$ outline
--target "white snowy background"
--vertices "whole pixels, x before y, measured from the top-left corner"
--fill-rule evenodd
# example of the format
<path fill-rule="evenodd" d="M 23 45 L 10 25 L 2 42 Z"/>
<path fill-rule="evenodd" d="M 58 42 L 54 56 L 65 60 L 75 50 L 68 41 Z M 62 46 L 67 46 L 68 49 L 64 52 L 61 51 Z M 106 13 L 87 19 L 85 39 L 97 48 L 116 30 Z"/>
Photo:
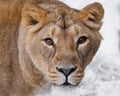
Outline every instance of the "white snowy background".
<path fill-rule="evenodd" d="M 120 59 L 119 42 L 120 36 L 118 32 L 120 31 L 120 0 L 59 0 L 64 2 L 73 8 L 80 9 L 84 8 L 87 5 L 94 2 L 101 2 L 105 10 L 105 15 L 103 21 L 104 22 L 102 27 L 100 31 L 102 36 L 103 36 L 104 40 L 103 40 L 100 48 L 90 65 L 86 68 L 85 75 L 83 79 L 78 88 L 74 89 L 68 89 L 70 90 L 65 89 L 53 88 L 51 93 L 46 96 L 120 96 Z"/>

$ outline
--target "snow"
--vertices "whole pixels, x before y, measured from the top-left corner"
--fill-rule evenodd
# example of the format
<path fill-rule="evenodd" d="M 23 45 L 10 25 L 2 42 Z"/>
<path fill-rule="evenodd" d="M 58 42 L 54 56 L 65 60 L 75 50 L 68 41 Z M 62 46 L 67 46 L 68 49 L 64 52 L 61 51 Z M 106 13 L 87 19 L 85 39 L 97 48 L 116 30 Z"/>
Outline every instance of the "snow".
<path fill-rule="evenodd" d="M 54 86 L 50 94 L 45 96 L 107 96 L 120 96 L 120 58 L 119 43 L 118 31 L 120 31 L 120 16 L 118 8 L 120 8 L 120 1 L 118 0 L 78 0 L 59 0 L 64 2 L 73 8 L 81 9 L 85 7 L 87 5 L 94 2 L 101 2 L 105 10 L 105 15 L 103 21 L 104 22 L 102 27 L 100 31 L 104 39 L 99 50 L 91 63 L 86 69 L 85 71 L 85 75 L 83 79 L 78 88 L 70 89 L 66 89 L 56 88 Z"/>

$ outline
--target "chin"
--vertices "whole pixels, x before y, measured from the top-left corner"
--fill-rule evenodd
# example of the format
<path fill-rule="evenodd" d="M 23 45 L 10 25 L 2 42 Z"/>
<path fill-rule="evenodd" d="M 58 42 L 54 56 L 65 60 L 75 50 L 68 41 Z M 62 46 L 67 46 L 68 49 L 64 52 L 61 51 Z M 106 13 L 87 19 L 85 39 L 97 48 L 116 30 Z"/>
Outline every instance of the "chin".
<path fill-rule="evenodd" d="M 57 85 L 53 84 L 51 88 L 51 90 L 55 92 L 59 92 L 61 95 L 65 93 L 66 94 L 73 91 L 77 88 L 78 85 L 66 85 L 68 86 L 62 85 Z M 58 96 L 59 96 L 59 95 L 58 94 Z"/>

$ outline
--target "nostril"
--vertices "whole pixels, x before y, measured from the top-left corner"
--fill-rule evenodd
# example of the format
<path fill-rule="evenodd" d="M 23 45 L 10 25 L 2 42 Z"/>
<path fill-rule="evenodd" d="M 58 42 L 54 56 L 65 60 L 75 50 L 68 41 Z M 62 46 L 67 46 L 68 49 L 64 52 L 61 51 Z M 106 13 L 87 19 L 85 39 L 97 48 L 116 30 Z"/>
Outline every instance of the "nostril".
<path fill-rule="evenodd" d="M 64 73 L 64 70 L 61 68 L 56 67 L 56 68 L 60 73 Z"/>
<path fill-rule="evenodd" d="M 60 68 L 56 67 L 56 68 L 58 71 L 66 76 L 68 76 L 72 73 L 77 69 L 77 67 L 65 68 Z"/>
<path fill-rule="evenodd" d="M 78 67 L 74 67 L 70 69 L 70 73 L 73 73 L 77 68 Z"/>

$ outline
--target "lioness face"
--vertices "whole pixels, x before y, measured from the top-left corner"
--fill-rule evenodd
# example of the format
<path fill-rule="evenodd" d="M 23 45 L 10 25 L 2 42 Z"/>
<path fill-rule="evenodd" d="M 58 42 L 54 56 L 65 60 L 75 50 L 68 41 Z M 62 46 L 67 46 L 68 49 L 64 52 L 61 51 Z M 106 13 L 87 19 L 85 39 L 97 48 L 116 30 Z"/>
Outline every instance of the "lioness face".
<path fill-rule="evenodd" d="M 25 41 L 25 48 L 28 53 L 28 54 L 36 68 L 42 73 L 47 81 L 55 85 L 62 85 L 66 86 L 71 85 L 75 86 L 79 84 L 84 74 L 84 70 L 87 64 L 88 65 L 89 64 L 99 47 L 101 41 L 101 37 L 98 31 L 100 28 L 101 23 L 100 19 L 101 20 L 103 16 L 103 11 L 102 7 L 99 3 L 96 3 L 92 4 L 87 6 L 87 7 L 80 11 L 69 8 L 58 9 L 57 13 L 47 14 L 45 10 L 42 9 L 37 7 L 36 9 L 38 10 L 42 10 L 42 14 L 41 12 L 33 12 L 34 10 L 30 10 L 30 9 L 24 8 L 23 13 L 23 24 L 27 32 L 26 38 Z M 32 11 L 32 14 L 27 14 L 28 10 L 29 9 L 29 13 L 30 12 Z M 34 7 L 35 10 L 35 8 L 35 6 L 31 6 Z"/>

